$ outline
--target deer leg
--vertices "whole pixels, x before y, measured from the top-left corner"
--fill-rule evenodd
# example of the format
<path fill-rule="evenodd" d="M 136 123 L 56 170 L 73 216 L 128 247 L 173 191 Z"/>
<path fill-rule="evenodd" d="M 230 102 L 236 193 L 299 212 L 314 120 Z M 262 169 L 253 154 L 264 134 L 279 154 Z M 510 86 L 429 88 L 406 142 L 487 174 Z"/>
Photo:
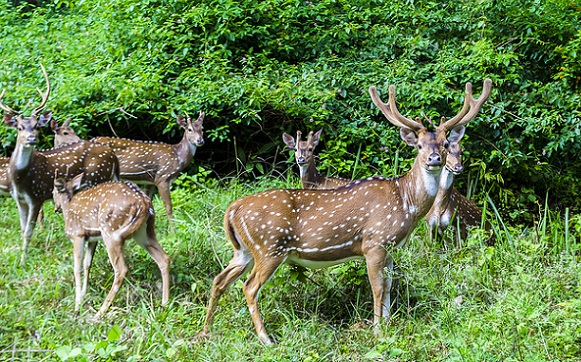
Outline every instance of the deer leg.
<path fill-rule="evenodd" d="M 75 288 L 75 312 L 79 312 L 84 294 L 84 290 L 82 289 L 81 284 L 82 263 L 81 263 L 84 246 L 84 237 L 70 237 L 73 245 L 73 253 Z"/>
<path fill-rule="evenodd" d="M 391 301 L 390 292 L 392 281 L 391 273 L 385 274 L 384 269 L 386 265 L 392 269 L 393 267 L 393 262 L 392 258 L 387 256 L 387 252 L 381 247 L 379 247 L 374 250 L 365 254 L 368 276 L 372 289 L 374 305 L 374 327 L 376 337 L 379 333 L 379 324 L 382 318 L 389 318 L 390 312 L 389 310 Z"/>
<path fill-rule="evenodd" d="M 142 246 L 155 261 L 160 271 L 162 279 L 162 305 L 166 305 L 169 299 L 169 286 L 170 282 L 169 273 L 170 258 L 163 250 L 156 237 L 153 227 L 154 219 L 150 217 L 147 222 L 134 234 L 134 238 L 138 244 Z"/>
<path fill-rule="evenodd" d="M 82 294 L 85 295 L 87 290 L 90 270 L 91 269 L 93 257 L 97 246 L 97 241 L 89 241 L 87 244 L 87 248 L 85 251 L 84 256 L 85 256 L 83 265 L 84 269 L 84 277 L 82 289 Z"/>
<path fill-rule="evenodd" d="M 225 269 L 214 278 L 210 299 L 208 305 L 206 316 L 203 329 L 199 334 L 201 337 L 205 337 L 209 335 L 209 329 L 212 326 L 216 308 L 220 298 L 230 285 L 236 281 L 243 275 L 253 266 L 254 262 L 252 255 L 248 249 L 243 246 L 241 249 L 235 249 L 233 258 Z"/>
<path fill-rule="evenodd" d="M 95 319 L 98 319 L 105 314 L 119 290 L 123 282 L 128 270 L 123 254 L 124 240 L 118 240 L 112 239 L 104 240 L 110 261 L 114 271 L 114 280 L 110 291 L 98 312 Z"/>
<path fill-rule="evenodd" d="M 21 258 L 20 263 L 24 265 L 24 263 L 29 245 L 35 226 L 39 211 L 42 205 L 37 205 L 33 204 L 29 206 L 28 204 L 24 203 L 23 204 L 27 205 L 22 209 L 26 209 L 27 211 L 26 215 L 20 215 L 21 219 L 25 216 L 25 225 L 23 231 L 23 241 Z M 19 210 L 20 213 L 20 207 Z"/>
<path fill-rule="evenodd" d="M 256 262 L 248 278 L 244 284 L 243 289 L 252 319 L 254 323 L 258 336 L 265 345 L 271 345 L 273 342 L 268 336 L 258 308 L 258 303 L 257 299 L 259 291 L 275 272 L 284 261 L 284 259 L 278 258 L 264 258 Z"/>
<path fill-rule="evenodd" d="M 173 216 L 172 203 L 170 193 L 170 183 L 165 180 L 157 183 L 157 188 L 164 205 L 169 220 L 171 221 Z"/>

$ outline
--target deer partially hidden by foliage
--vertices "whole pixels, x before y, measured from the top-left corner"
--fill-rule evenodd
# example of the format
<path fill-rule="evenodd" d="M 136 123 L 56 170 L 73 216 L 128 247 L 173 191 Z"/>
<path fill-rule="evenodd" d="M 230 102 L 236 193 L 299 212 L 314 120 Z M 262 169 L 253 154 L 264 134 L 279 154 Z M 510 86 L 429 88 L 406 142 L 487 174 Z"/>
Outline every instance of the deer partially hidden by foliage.
<path fill-rule="evenodd" d="M 134 182 L 146 188 L 150 197 L 153 193 L 152 186 L 156 186 L 163 202 L 169 219 L 171 220 L 173 215 L 173 208 L 170 193 L 170 185 L 190 163 L 194 156 L 198 147 L 204 145 L 203 130 L 203 121 L 206 113 L 201 112 L 197 120 L 192 122 L 190 117 L 177 116 L 178 125 L 185 130 L 182 140 L 176 144 L 169 144 L 161 142 L 152 142 L 110 137 L 98 137 L 91 139 L 91 142 L 108 146 L 112 148 L 119 159 L 121 179 Z M 55 134 L 55 146 L 61 144 L 75 142 L 81 138 L 68 126 L 68 121 L 59 126 L 56 122 L 50 126 Z"/>
<path fill-rule="evenodd" d="M 299 167 L 302 189 L 333 189 L 348 184 L 351 180 L 335 177 L 323 176 L 317 169 L 314 159 L 314 151 L 319 142 L 322 129 L 314 133 L 310 131 L 306 140 L 301 140 L 301 131 L 297 131 L 296 141 L 290 134 L 283 133 L 282 137 L 285 144 L 291 149 L 295 151 L 295 161 Z"/>
<path fill-rule="evenodd" d="M 4 118 L 5 123 L 18 131 L 17 140 L 8 167 L 9 192 L 17 203 L 23 237 L 21 263 L 24 262 L 29 244 L 39 212 L 44 202 L 52 197 L 52 186 L 55 169 L 64 174 L 68 169 L 68 176 L 73 177 L 82 172 L 85 172 L 85 182 L 90 185 L 118 178 L 119 167 L 117 158 L 110 148 L 88 142 L 81 142 L 40 152 L 35 149 L 38 139 L 38 131 L 50 121 L 53 114 L 49 111 L 39 113 L 45 108 L 50 92 L 50 83 L 45 69 L 41 66 L 46 83 L 46 92 L 42 93 L 39 89 L 42 100 L 41 104 L 32 111 L 30 117 L 25 117 L 17 111 L 3 104 L 4 89 L 0 95 L 0 108 L 5 111 Z"/>
<path fill-rule="evenodd" d="M 62 210 L 65 223 L 65 233 L 71 239 L 73 246 L 75 289 L 75 310 L 79 311 L 87 289 L 89 274 L 98 239 L 102 239 L 114 271 L 114 280 L 110 291 L 95 318 L 99 318 L 107 311 L 120 288 L 128 271 L 123 252 L 126 240 L 132 237 L 141 246 L 145 249 L 158 265 L 162 279 L 162 305 L 168 304 L 169 296 L 169 270 L 170 260 L 157 240 L 155 232 L 155 216 L 153 206 L 149 197 L 134 184 L 130 182 L 105 182 L 80 191 L 73 196 L 73 192 L 83 188 L 83 173 L 69 181 L 55 173 L 53 195 L 56 212 Z M 84 263 L 81 262 L 86 243 L 86 248 Z M 81 284 L 81 274 L 84 268 L 84 278 Z"/>
<path fill-rule="evenodd" d="M 442 234 L 450 224 L 454 225 L 456 220 L 459 225 L 460 230 L 458 230 L 460 238 L 467 239 L 467 229 L 470 227 L 479 227 L 482 222 L 482 212 L 479 207 L 463 195 L 453 185 L 454 177 L 465 169 L 462 164 L 462 150 L 460 142 L 465 132 L 465 126 L 458 126 L 452 130 L 448 139 L 450 143 L 446 160 L 446 164 L 441 173 L 439 189 L 434 202 L 426 217 L 429 227 L 430 244 L 433 244 L 436 233 Z M 486 230 L 490 230 L 490 224 L 486 220 L 485 225 Z M 492 236 L 488 241 L 493 242 Z"/>
<path fill-rule="evenodd" d="M 462 109 L 458 115 L 440 124 L 434 131 L 428 130 L 419 119 L 413 120 L 400 114 L 396 106 L 394 85 L 389 88 L 389 104 L 382 103 L 374 86 L 369 89 L 372 100 L 390 122 L 400 128 L 401 138 L 418 152 L 411 170 L 403 176 L 395 179 L 371 178 L 353 182 L 333 190 L 280 189 L 262 192 L 234 201 L 227 209 L 224 218 L 225 232 L 233 247 L 234 255 L 229 264 L 214 280 L 205 321 L 200 337 L 208 337 L 220 298 L 230 285 L 250 270 L 250 274 L 242 287 L 259 339 L 266 344 L 272 343 L 259 312 L 257 296 L 260 290 L 282 264 L 287 263 L 313 268 L 327 267 L 354 259 L 365 259 L 373 296 L 375 331 L 377 335 L 380 321 L 390 315 L 391 272 L 393 261 L 390 251 L 405 244 L 407 238 L 431 207 L 437 194 L 441 169 L 445 162 L 449 144 L 446 134 L 455 127 L 466 124 L 475 117 L 490 92 L 491 81 L 486 79 L 481 97 L 474 101 L 470 82 L 466 84 L 466 98 Z"/>

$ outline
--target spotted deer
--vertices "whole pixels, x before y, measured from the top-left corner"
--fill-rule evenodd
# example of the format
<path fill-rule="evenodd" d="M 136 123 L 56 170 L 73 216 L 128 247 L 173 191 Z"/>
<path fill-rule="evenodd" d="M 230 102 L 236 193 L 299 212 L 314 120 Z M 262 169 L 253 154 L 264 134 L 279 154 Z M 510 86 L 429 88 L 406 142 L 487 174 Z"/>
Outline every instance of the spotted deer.
<path fill-rule="evenodd" d="M 439 189 L 434 202 L 426 217 L 429 227 L 430 244 L 433 244 L 436 233 L 443 233 L 448 226 L 452 223 L 454 219 L 457 219 L 460 226 L 459 235 L 463 239 L 467 239 L 467 227 L 480 227 L 482 220 L 482 212 L 479 207 L 463 195 L 453 186 L 453 182 L 456 175 L 462 172 L 464 168 L 462 164 L 462 150 L 460 142 L 465 132 L 464 126 L 460 126 L 453 129 L 448 137 L 449 143 L 448 155 L 446 160 L 446 164 L 441 173 L 440 180 Z M 490 224 L 486 221 L 485 226 L 486 231 L 490 228 Z M 489 241 L 493 241 L 492 237 Z"/>
<path fill-rule="evenodd" d="M 261 192 L 235 201 L 227 208 L 224 218 L 225 232 L 233 247 L 233 258 L 225 269 L 214 278 L 204 326 L 198 337 L 208 337 L 220 298 L 230 285 L 250 270 L 250 275 L 243 285 L 243 290 L 258 337 L 265 344 L 271 344 L 258 308 L 258 293 L 283 262 L 313 268 L 327 267 L 354 259 L 365 259 L 373 296 L 375 333 L 378 334 L 380 320 L 390 316 L 390 299 L 392 259 L 390 251 L 405 244 L 407 238 L 431 207 L 437 193 L 441 169 L 446 157 L 448 147 L 447 132 L 456 127 L 467 123 L 474 118 L 489 95 L 492 81 L 486 79 L 481 97 L 473 99 L 471 83 L 466 83 L 466 97 L 461 113 L 437 126 L 435 131 L 428 130 L 419 119 L 413 120 L 404 116 L 397 110 L 394 85 L 389 88 L 389 105 L 382 102 L 373 86 L 369 90 L 373 102 L 393 125 L 399 127 L 402 139 L 417 150 L 417 156 L 410 171 L 399 178 L 385 179 L 378 177 L 355 181 L 339 188 L 330 190 L 279 189 Z"/>
<path fill-rule="evenodd" d="M 25 260 L 27 251 L 40 209 L 45 201 L 52 198 L 52 188 L 54 173 L 56 169 L 64 174 L 68 170 L 71 178 L 82 172 L 86 175 L 86 184 L 91 185 L 117 178 L 119 169 L 118 162 L 115 155 L 108 147 L 88 142 L 81 142 L 40 152 L 35 149 L 37 143 L 39 129 L 47 124 L 53 115 L 50 111 L 39 114 L 45 108 L 50 92 L 50 83 L 45 69 L 41 66 L 46 83 L 46 93 L 39 90 L 42 100 L 41 104 L 32 111 L 30 117 L 25 117 L 19 112 L 3 104 L 2 100 L 5 90 L 0 94 L 0 108 L 5 111 L 4 120 L 9 127 L 16 129 L 18 133 L 15 147 L 8 165 L 9 192 L 17 202 L 23 239 L 21 259 L 21 264 Z"/>
<path fill-rule="evenodd" d="M 295 150 L 295 161 L 299 167 L 302 189 L 331 189 L 340 187 L 352 181 L 342 178 L 325 176 L 318 172 L 314 160 L 314 148 L 318 145 L 322 129 L 314 133 L 310 131 L 306 141 L 301 141 L 301 131 L 297 131 L 296 141 L 290 134 L 283 133 L 282 137 L 285 144 L 291 149 Z"/>
<path fill-rule="evenodd" d="M 78 192 L 73 196 L 74 191 L 83 187 L 83 173 L 69 181 L 55 173 L 53 193 L 55 212 L 62 211 L 65 223 L 65 233 L 71 239 L 73 246 L 75 289 L 75 311 L 79 311 L 87 289 L 89 274 L 98 238 L 103 240 L 114 271 L 114 279 L 110 290 L 96 316 L 96 320 L 104 315 L 112 303 L 123 282 L 128 270 L 123 253 L 125 241 L 132 237 L 154 260 L 160 269 L 162 280 L 162 304 L 166 305 L 169 299 L 169 257 L 163 250 L 156 237 L 154 225 L 155 217 L 153 206 L 149 197 L 134 184 L 130 182 L 110 182 L 102 183 Z M 87 243 L 84 262 L 81 261 L 85 247 Z M 81 273 L 84 269 L 84 278 L 81 284 Z"/>
<path fill-rule="evenodd" d="M 78 142 L 83 140 L 69 127 L 70 120 L 72 119 L 67 118 L 63 124 L 59 125 L 56 120 L 52 119 L 50 123 L 51 129 L 55 135 L 54 142 L 54 146 L 57 147 L 61 145 Z"/>
<path fill-rule="evenodd" d="M 97 137 L 90 141 L 95 143 L 104 144 L 112 148 L 119 159 L 121 179 L 132 181 L 141 185 L 156 185 L 165 207 L 168 218 L 172 220 L 173 210 L 170 189 L 171 184 L 190 163 L 195 155 L 198 146 L 203 145 L 203 121 L 206 113 L 201 112 L 197 120 L 192 122 L 189 116 L 185 119 L 182 115 L 177 117 L 177 122 L 185 131 L 182 140 L 176 144 L 170 144 L 159 142 L 149 142 L 107 137 Z"/>

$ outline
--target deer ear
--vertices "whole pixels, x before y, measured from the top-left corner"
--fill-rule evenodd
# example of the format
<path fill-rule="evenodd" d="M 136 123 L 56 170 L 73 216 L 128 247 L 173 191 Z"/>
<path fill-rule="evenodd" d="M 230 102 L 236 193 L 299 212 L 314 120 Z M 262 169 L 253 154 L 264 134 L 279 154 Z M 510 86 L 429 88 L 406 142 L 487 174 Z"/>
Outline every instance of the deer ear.
<path fill-rule="evenodd" d="M 415 147 L 417 143 L 418 139 L 416 133 L 412 130 L 408 128 L 401 128 L 400 131 L 400 135 L 405 142 L 410 146 Z"/>
<path fill-rule="evenodd" d="M 322 131 L 322 129 L 320 129 L 320 130 L 313 134 L 313 145 L 316 146 L 318 145 Z"/>
<path fill-rule="evenodd" d="M 53 119 L 51 119 L 50 122 L 50 127 L 54 134 L 55 132 L 55 135 L 58 131 L 59 127 L 57 122 Z"/>
<path fill-rule="evenodd" d="M 16 128 L 17 124 L 17 120 L 16 119 L 12 114 L 6 113 L 4 115 L 4 120 L 7 125 L 12 128 Z"/>
<path fill-rule="evenodd" d="M 294 149 L 296 148 L 296 144 L 294 138 L 290 135 L 286 133 L 283 133 L 282 137 L 283 141 L 289 148 Z"/>
<path fill-rule="evenodd" d="M 52 113 L 51 111 L 47 111 L 43 113 L 42 113 L 38 120 L 38 126 L 41 127 L 45 126 L 51 119 L 52 117 Z"/>
<path fill-rule="evenodd" d="M 461 125 L 453 128 L 450 132 L 449 136 L 447 137 L 450 144 L 451 143 L 459 143 L 463 137 L 465 133 L 465 126 Z"/>
<path fill-rule="evenodd" d="M 186 118 L 181 115 L 178 115 L 177 118 L 177 122 L 180 127 L 185 128 L 187 127 L 187 122 Z"/>
<path fill-rule="evenodd" d="M 84 173 L 80 173 L 80 174 L 76 176 L 70 181 L 70 185 L 73 191 L 74 192 L 78 191 L 86 187 L 86 183 L 85 185 L 83 182 Z"/>

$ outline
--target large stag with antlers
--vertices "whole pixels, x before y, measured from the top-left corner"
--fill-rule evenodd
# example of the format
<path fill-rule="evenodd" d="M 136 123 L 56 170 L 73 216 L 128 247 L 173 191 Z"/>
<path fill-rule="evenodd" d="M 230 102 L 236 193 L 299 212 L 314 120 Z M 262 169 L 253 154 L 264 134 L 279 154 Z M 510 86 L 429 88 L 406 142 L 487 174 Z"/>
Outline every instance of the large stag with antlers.
<path fill-rule="evenodd" d="M 46 84 L 46 89 L 44 93 L 38 89 L 42 99 L 41 104 L 32 111 L 29 117 L 25 117 L 19 112 L 3 104 L 2 101 L 5 91 L 0 94 L 0 108 L 5 111 L 4 120 L 6 124 L 18 131 L 16 144 L 8 166 L 9 191 L 17 203 L 23 237 L 21 263 L 24 262 L 31 237 L 35 226 L 36 220 L 43 203 L 52 197 L 53 177 L 56 169 L 63 174 L 68 173 L 71 178 L 84 171 L 86 177 L 85 181 L 87 185 L 91 185 L 117 178 L 119 168 L 117 158 L 110 148 L 88 142 L 81 142 L 40 152 L 34 149 L 37 143 L 39 129 L 47 124 L 53 115 L 50 111 L 40 112 L 45 108 L 50 92 L 50 83 L 45 68 L 41 65 Z"/>
<path fill-rule="evenodd" d="M 167 304 L 169 297 L 169 257 L 163 250 L 155 235 L 155 216 L 150 198 L 134 184 L 130 182 L 106 182 L 78 192 L 73 197 L 73 192 L 83 187 L 83 173 L 69 181 L 55 173 L 53 196 L 56 211 L 62 210 L 65 222 L 65 232 L 73 244 L 75 288 L 75 310 L 79 311 L 87 289 L 89 273 L 98 238 L 102 238 L 114 270 L 114 280 L 110 291 L 95 318 L 101 317 L 108 309 L 121 286 L 128 271 L 123 252 L 125 241 L 132 237 L 141 245 L 154 260 L 160 269 L 162 280 L 162 305 Z M 87 243 L 84 263 L 80 262 Z M 84 278 L 81 284 L 81 272 L 84 268 Z"/>
<path fill-rule="evenodd" d="M 203 145 L 203 121 L 206 113 L 201 112 L 197 120 L 192 122 L 189 116 L 185 117 L 178 115 L 177 120 L 179 126 L 185 130 L 182 140 L 176 144 L 170 144 L 159 142 L 150 142 L 108 137 L 94 137 L 91 142 L 107 145 L 114 150 L 119 160 L 121 178 L 146 186 L 156 186 L 163 202 L 169 219 L 172 220 L 173 208 L 170 193 L 170 185 L 190 163 L 195 155 L 198 146 Z M 50 125 L 55 135 L 55 145 L 75 142 L 80 139 L 69 126 L 69 119 L 60 126 L 55 122 Z M 149 190 L 150 197 L 154 190 Z"/>
<path fill-rule="evenodd" d="M 282 137 L 285 144 L 291 149 L 295 151 L 295 160 L 299 168 L 302 188 L 307 189 L 331 189 L 339 187 L 351 182 L 351 180 L 336 177 L 324 176 L 317 169 L 314 159 L 314 151 L 319 142 L 322 129 L 314 133 L 310 131 L 306 140 L 301 140 L 302 131 L 297 131 L 296 141 L 290 134 L 283 133 Z"/>
<path fill-rule="evenodd" d="M 234 201 L 228 208 L 224 217 L 224 225 L 227 237 L 233 243 L 234 255 L 229 264 L 214 280 L 204 326 L 199 336 L 208 336 L 220 297 L 233 282 L 250 270 L 250 275 L 242 286 L 259 339 L 266 344 L 272 343 L 267 333 L 259 311 L 257 298 L 260 290 L 283 262 L 314 268 L 326 267 L 354 259 L 365 259 L 373 294 L 375 331 L 377 335 L 380 320 L 390 315 L 391 273 L 384 268 L 392 269 L 394 263 L 389 251 L 404 244 L 407 238 L 433 204 L 438 188 L 440 174 L 449 145 L 446 134 L 454 128 L 467 123 L 474 118 L 487 98 L 491 88 L 491 81 L 487 78 L 480 98 L 472 98 L 472 86 L 467 82 L 464 106 L 459 114 L 437 126 L 435 131 L 428 130 L 419 119 L 413 120 L 400 114 L 396 106 L 394 85 L 389 88 L 389 104 L 382 103 L 374 86 L 369 89 L 372 100 L 390 122 L 400 128 L 401 137 L 407 144 L 416 148 L 418 153 L 410 172 L 396 179 L 371 178 L 354 182 L 333 190 L 294 190 L 286 189 L 266 191 Z"/>

